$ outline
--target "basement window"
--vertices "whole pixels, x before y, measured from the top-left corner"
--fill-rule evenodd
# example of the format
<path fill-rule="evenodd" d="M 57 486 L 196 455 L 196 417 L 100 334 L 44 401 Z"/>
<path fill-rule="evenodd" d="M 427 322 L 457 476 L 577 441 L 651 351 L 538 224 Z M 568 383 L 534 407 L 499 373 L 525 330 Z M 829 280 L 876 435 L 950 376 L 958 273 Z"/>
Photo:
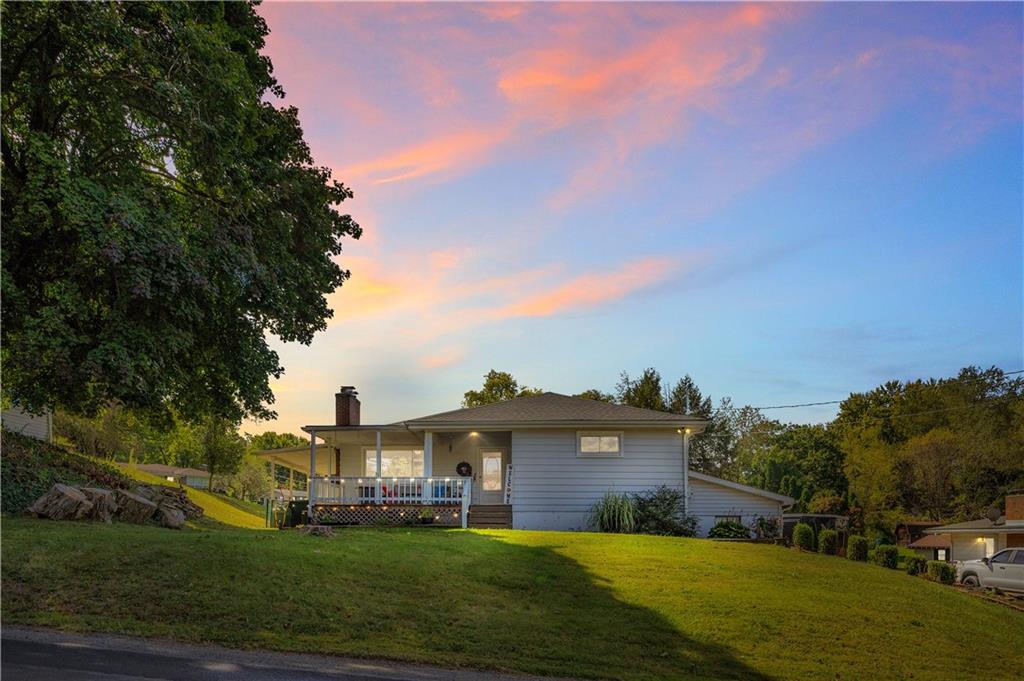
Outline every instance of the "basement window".
<path fill-rule="evenodd" d="M 577 456 L 582 457 L 622 457 L 622 432 L 597 432 L 583 432 L 577 433 Z"/>

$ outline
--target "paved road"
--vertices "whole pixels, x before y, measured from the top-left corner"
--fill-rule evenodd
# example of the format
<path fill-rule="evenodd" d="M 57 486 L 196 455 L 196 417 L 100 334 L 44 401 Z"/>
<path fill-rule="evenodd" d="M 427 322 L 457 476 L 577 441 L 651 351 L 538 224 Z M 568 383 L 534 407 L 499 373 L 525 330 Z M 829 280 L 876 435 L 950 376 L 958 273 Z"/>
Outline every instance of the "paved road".
<path fill-rule="evenodd" d="M 372 681 L 391 680 L 414 681 L 527 681 L 536 677 L 458 670 L 329 656 L 233 650 L 214 646 L 187 645 L 168 641 L 93 634 L 75 634 L 46 630 L 11 627 L 4 627 L 0 639 L 0 673 L 4 681 Z"/>

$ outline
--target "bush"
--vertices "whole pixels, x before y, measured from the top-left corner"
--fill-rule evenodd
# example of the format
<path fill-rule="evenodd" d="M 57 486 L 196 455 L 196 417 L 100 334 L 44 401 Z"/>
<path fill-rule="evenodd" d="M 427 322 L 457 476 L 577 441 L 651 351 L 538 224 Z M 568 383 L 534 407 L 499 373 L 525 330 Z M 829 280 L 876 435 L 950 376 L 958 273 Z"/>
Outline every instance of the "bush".
<path fill-rule="evenodd" d="M 954 584 L 956 577 L 956 571 L 953 564 L 942 561 L 938 561 L 932 560 L 927 562 L 926 568 L 928 577 L 938 582 L 945 584 Z"/>
<path fill-rule="evenodd" d="M 755 521 L 754 526 L 754 530 L 755 536 L 759 539 L 770 539 L 779 537 L 779 517 L 775 516 L 758 516 Z"/>
<path fill-rule="evenodd" d="M 609 491 L 592 507 L 590 517 L 591 526 L 602 532 L 619 533 L 632 533 L 636 527 L 636 507 L 632 498 L 627 495 L 621 495 Z"/>
<path fill-rule="evenodd" d="M 682 491 L 665 486 L 653 490 L 634 495 L 632 499 L 635 511 L 635 531 L 639 533 L 668 536 L 695 536 L 698 519 L 685 513 L 685 499 Z"/>
<path fill-rule="evenodd" d="M 708 533 L 708 538 L 750 539 L 750 529 L 740 523 L 733 521 L 721 521 L 714 526 Z"/>
<path fill-rule="evenodd" d="M 891 569 L 897 569 L 899 556 L 897 546 L 890 544 L 882 544 L 875 548 L 873 556 L 873 562 L 883 567 Z"/>
<path fill-rule="evenodd" d="M 800 522 L 794 526 L 792 537 L 793 544 L 798 548 L 805 551 L 814 551 L 815 542 L 814 541 L 814 532 L 812 527 L 808 524 Z"/>
<path fill-rule="evenodd" d="M 924 558 L 917 556 L 913 556 L 906 559 L 905 566 L 907 574 L 912 576 L 921 575 L 926 572 L 928 561 Z"/>
<path fill-rule="evenodd" d="M 859 535 L 851 535 L 848 540 L 847 549 L 847 558 L 851 560 L 863 562 L 867 561 L 868 557 L 868 541 L 866 537 Z"/>
<path fill-rule="evenodd" d="M 822 554 L 831 555 L 835 555 L 838 547 L 838 535 L 837 530 L 826 528 L 820 531 L 818 538 L 818 552 Z"/>

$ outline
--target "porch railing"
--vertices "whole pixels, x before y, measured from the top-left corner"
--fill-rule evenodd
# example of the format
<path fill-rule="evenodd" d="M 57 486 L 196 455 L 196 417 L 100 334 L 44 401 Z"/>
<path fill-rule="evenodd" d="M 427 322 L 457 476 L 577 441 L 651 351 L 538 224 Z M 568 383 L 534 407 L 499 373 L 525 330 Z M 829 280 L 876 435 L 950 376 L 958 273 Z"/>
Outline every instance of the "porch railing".
<path fill-rule="evenodd" d="M 319 476 L 313 479 L 313 501 L 317 504 L 461 504 L 468 491 L 470 478 L 454 477 L 444 478 L 436 477 L 344 478 L 337 476 Z"/>

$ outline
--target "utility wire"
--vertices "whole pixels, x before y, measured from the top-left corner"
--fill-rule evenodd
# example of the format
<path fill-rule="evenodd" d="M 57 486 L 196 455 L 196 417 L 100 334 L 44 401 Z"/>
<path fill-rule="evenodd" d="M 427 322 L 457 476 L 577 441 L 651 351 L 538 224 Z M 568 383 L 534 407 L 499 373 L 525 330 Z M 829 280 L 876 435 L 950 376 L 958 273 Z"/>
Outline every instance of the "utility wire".
<path fill-rule="evenodd" d="M 822 406 L 836 404 L 841 404 L 845 399 L 836 400 L 784 405 L 758 406 L 752 408 L 758 410 L 767 410 L 797 408 L 815 406 Z M 941 379 L 943 383 L 956 382 L 968 383 L 985 380 L 985 377 Z M 1016 370 L 1009 372 L 1003 372 L 1003 376 L 1011 376 L 1020 374 L 1024 374 L 1024 370 Z M 744 408 L 733 406 L 728 408 L 730 410 L 738 410 Z M 934 384 L 923 384 L 927 386 L 937 386 L 940 384 L 936 383 Z M 923 413 L 931 413 L 929 412 L 920 412 Z"/>

